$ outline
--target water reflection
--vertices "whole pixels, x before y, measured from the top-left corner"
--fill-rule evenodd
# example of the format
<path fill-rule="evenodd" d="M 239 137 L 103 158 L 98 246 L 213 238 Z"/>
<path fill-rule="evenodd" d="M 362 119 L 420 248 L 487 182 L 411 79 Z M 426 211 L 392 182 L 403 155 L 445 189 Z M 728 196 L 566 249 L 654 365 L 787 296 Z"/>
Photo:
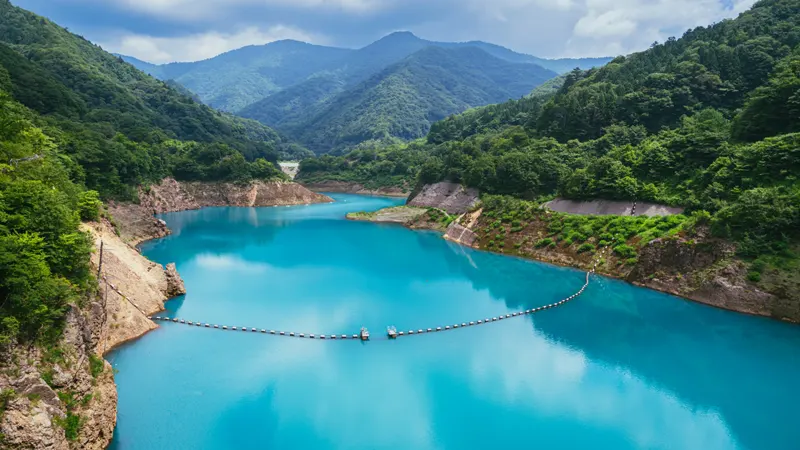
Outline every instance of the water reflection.
<path fill-rule="evenodd" d="M 310 341 L 167 325 L 113 354 L 120 394 L 117 448 L 230 448 L 236 445 L 275 448 L 354 449 L 587 448 L 675 448 L 686 449 L 791 448 L 800 436 L 792 423 L 796 408 L 784 400 L 796 381 L 800 333 L 797 328 L 718 311 L 609 280 L 597 279 L 578 301 L 543 314 L 467 330 L 369 343 Z M 170 310 L 189 320 L 211 320 L 234 326 L 261 326 L 301 332 L 349 334 L 366 324 L 377 335 L 390 323 L 403 330 L 464 322 L 537 306 L 570 295 L 584 281 L 582 272 L 474 251 L 446 242 L 435 234 L 340 220 L 346 211 L 387 206 L 362 197 L 341 196 L 350 203 L 303 208 L 206 210 L 166 217 L 177 234 L 165 240 L 147 244 L 145 251 L 161 263 L 176 259 L 190 294 L 169 305 Z"/>

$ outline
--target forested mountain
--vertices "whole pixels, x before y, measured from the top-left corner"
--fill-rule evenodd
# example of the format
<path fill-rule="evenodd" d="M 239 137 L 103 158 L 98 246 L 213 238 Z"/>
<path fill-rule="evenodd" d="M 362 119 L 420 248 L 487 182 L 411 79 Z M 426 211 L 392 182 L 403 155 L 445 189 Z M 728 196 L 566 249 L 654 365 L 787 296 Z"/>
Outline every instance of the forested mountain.
<path fill-rule="evenodd" d="M 88 41 L 65 30 L 46 19 L 11 5 L 7 0 L 0 0 L 0 85 L 17 101 L 33 111 L 30 120 L 44 131 L 71 163 L 73 181 L 99 191 L 105 197 L 131 198 L 136 186 L 172 175 L 186 179 L 234 179 L 275 176 L 277 171 L 271 162 L 277 159 L 278 151 L 293 150 L 274 131 L 258 123 L 223 114 L 197 102 L 127 64 Z"/>
<path fill-rule="evenodd" d="M 610 58 L 547 60 L 515 52 L 500 46 L 478 41 L 459 43 L 434 42 L 421 39 L 409 32 L 395 32 L 361 49 L 352 50 L 318 46 L 292 41 L 282 41 L 235 50 L 211 59 L 195 63 L 176 63 L 157 66 L 127 57 L 122 58 L 139 68 L 164 80 L 173 80 L 185 86 L 210 106 L 257 120 L 287 133 L 320 152 L 343 148 L 370 139 L 406 138 L 423 136 L 431 122 L 469 107 L 520 97 L 545 80 L 576 66 L 587 67 L 605 64 Z M 408 71 L 401 64 L 420 66 L 431 55 L 420 54 L 416 59 L 412 56 L 431 47 L 437 48 L 453 68 L 449 70 L 436 60 L 428 69 Z M 390 107 L 422 91 L 433 95 L 397 110 L 375 103 L 376 98 L 390 93 Z M 477 60 L 485 61 L 487 74 L 475 86 L 462 84 L 482 69 L 474 66 Z M 510 73 L 522 78 L 505 77 L 491 81 L 498 67 L 510 68 Z M 469 74 L 453 78 L 457 68 L 469 67 Z M 308 128 L 317 125 L 338 130 L 333 135 L 328 128 L 315 133 Z M 405 71 L 406 77 L 389 76 L 391 71 Z M 508 85 L 488 86 L 486 81 Z M 527 83 L 524 89 L 518 89 L 519 83 Z M 541 67 L 554 67 L 555 72 Z M 393 81 L 401 84 L 388 87 Z M 356 122 L 357 116 L 367 116 Z M 420 79 L 408 78 L 419 74 Z"/>
<path fill-rule="evenodd" d="M 302 112 L 296 109 L 285 111 L 275 106 L 271 97 L 242 111 L 240 115 L 268 123 L 272 123 L 316 152 L 345 149 L 369 140 L 389 141 L 393 139 L 410 140 L 424 136 L 428 131 L 431 123 L 472 106 L 489 104 L 523 96 L 533 87 L 553 77 L 553 73 L 533 64 L 511 63 L 494 57 L 475 47 L 447 48 L 428 46 L 347 90 L 317 105 L 304 105 Z"/>
<path fill-rule="evenodd" d="M 260 46 L 249 46 L 225 53 L 207 60 L 190 63 L 173 63 L 161 65 L 153 65 L 128 56 L 121 57 L 141 70 L 163 80 L 174 80 L 196 94 L 207 104 L 223 111 L 236 112 L 252 103 L 305 79 L 313 74 L 327 69 L 351 50 L 309 44 L 290 40 L 283 40 Z"/>
<path fill-rule="evenodd" d="M 612 58 L 545 59 L 514 52 L 501 46 L 479 41 L 460 43 L 433 42 L 421 39 L 409 32 L 395 32 L 363 48 L 355 50 L 314 45 L 290 40 L 278 41 L 264 45 L 243 47 L 200 62 L 155 65 L 129 56 L 120 55 L 123 59 L 141 70 L 162 80 L 173 79 L 198 95 L 205 103 L 223 111 L 236 112 L 274 93 L 308 82 L 304 87 L 299 87 L 292 92 L 303 93 L 308 87 L 320 93 L 312 103 L 306 97 L 298 98 L 299 103 L 312 104 L 341 91 L 332 87 L 357 83 L 364 80 L 387 67 L 428 46 L 454 47 L 477 47 L 496 57 L 510 62 L 535 64 L 558 73 L 564 73 L 577 67 L 585 69 L 605 64 Z M 329 86 L 332 90 L 321 90 L 319 86 Z"/>
<path fill-rule="evenodd" d="M 671 38 L 641 53 L 618 58 L 600 69 L 570 72 L 559 91 L 469 111 L 434 124 L 425 144 L 414 143 L 408 162 L 396 148 L 372 151 L 371 158 L 332 158 L 303 162 L 298 178 L 324 179 L 326 173 L 339 180 L 359 173 L 372 173 L 379 179 L 408 175 L 412 164 L 421 184 L 445 179 L 476 187 L 484 192 L 533 199 L 556 195 L 578 199 L 596 198 L 653 201 L 686 207 L 699 221 L 709 223 L 715 235 L 737 241 L 740 256 L 759 259 L 753 266 L 753 281 L 771 263 L 783 277 L 765 290 L 797 285 L 800 220 L 800 110 L 800 0 L 763 0 L 736 19 L 690 30 L 678 39 Z M 421 163 L 420 151 L 428 157 Z"/>

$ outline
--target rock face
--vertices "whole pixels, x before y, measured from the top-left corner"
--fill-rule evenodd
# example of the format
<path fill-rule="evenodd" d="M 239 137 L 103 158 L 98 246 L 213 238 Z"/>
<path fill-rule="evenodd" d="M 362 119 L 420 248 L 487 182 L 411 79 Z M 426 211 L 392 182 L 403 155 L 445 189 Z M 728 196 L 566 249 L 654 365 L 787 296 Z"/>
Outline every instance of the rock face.
<path fill-rule="evenodd" d="M 167 281 L 167 289 L 166 293 L 168 297 L 174 297 L 186 294 L 184 283 L 177 270 L 175 263 L 169 263 L 166 267 L 165 273 Z"/>
<path fill-rule="evenodd" d="M 479 191 L 473 188 L 465 188 L 459 184 L 448 182 L 441 182 L 433 184 L 425 185 L 418 191 L 412 194 L 407 204 L 410 206 L 425 207 L 434 207 L 444 210 L 449 214 L 463 214 L 477 204 L 479 196 Z"/>
<path fill-rule="evenodd" d="M 695 301 L 730 310 L 795 322 L 800 322 L 800 303 L 789 298 L 772 294 L 759 289 L 746 279 L 747 270 L 743 262 L 735 259 L 735 246 L 728 242 L 707 237 L 701 234 L 693 240 L 679 239 L 656 239 L 642 248 L 638 263 L 628 275 L 627 280 L 636 284 L 682 296 Z"/>
<path fill-rule="evenodd" d="M 83 311 L 74 307 L 68 314 L 64 337 L 60 346 L 63 354 L 54 361 L 45 359 L 38 348 L 17 348 L 10 351 L 13 356 L 4 366 L 0 379 L 0 388 L 4 390 L 13 389 L 14 395 L 0 421 L 0 431 L 5 436 L 0 446 L 10 449 L 104 449 L 111 440 L 116 422 L 117 393 L 110 364 L 101 360 L 101 367 L 92 372 L 90 355 L 95 355 L 103 321 L 90 309 Z M 69 415 L 80 417 L 81 425 L 76 435 L 69 439 L 63 426 Z M 72 405 L 68 407 L 60 397 L 73 399 Z"/>
<path fill-rule="evenodd" d="M 447 228 L 444 238 L 451 241 L 468 246 L 473 246 L 477 240 L 477 235 L 471 230 L 455 222 Z"/>
<path fill-rule="evenodd" d="M 600 200 L 579 201 L 557 198 L 544 204 L 543 206 L 553 211 L 572 214 L 589 215 L 660 216 L 679 214 L 683 213 L 684 209 L 651 203 L 645 202 L 631 202 Z"/>
<path fill-rule="evenodd" d="M 111 203 L 108 208 L 116 221 L 123 238 L 128 242 L 135 245 L 146 240 L 162 237 L 170 234 L 165 222 L 153 217 L 156 214 L 196 209 L 212 206 L 227 206 L 250 207 L 293 205 L 332 202 L 329 197 L 311 191 L 296 183 L 278 182 L 254 182 L 249 184 L 188 182 L 182 183 L 168 177 L 160 183 L 139 191 L 139 204 Z"/>
<path fill-rule="evenodd" d="M 97 250 L 92 257 L 93 270 L 98 269 L 100 241 L 103 242 L 102 274 L 97 295 L 82 308 L 73 306 L 67 315 L 59 356 L 46 358 L 38 347 L 14 346 L 0 360 L 0 390 L 14 393 L 0 421 L 0 431 L 3 435 L 0 449 L 104 449 L 109 445 L 116 423 L 117 395 L 112 366 L 98 357 L 119 345 L 157 327 L 147 316 L 163 309 L 166 298 L 183 292 L 183 284 L 173 264 L 166 269 L 146 259 L 116 235 L 110 222 L 86 224 L 83 228 L 93 236 Z M 76 435 L 67 437 L 64 424 L 77 416 L 81 424 Z M 69 408 L 66 399 L 71 399 Z"/>
<path fill-rule="evenodd" d="M 164 309 L 164 303 L 178 287 L 174 278 L 181 279 L 173 269 L 172 274 L 162 266 L 147 259 L 116 235 L 109 223 L 98 223 L 85 226 L 95 240 L 95 247 L 98 251 L 102 242 L 103 246 L 103 260 L 100 298 L 95 306 L 98 312 L 105 312 L 105 320 L 108 325 L 99 332 L 100 337 L 98 353 L 103 354 L 120 344 L 140 336 L 157 327 L 147 316 Z M 92 263 L 96 268 L 99 263 L 99 251 L 92 254 Z"/>

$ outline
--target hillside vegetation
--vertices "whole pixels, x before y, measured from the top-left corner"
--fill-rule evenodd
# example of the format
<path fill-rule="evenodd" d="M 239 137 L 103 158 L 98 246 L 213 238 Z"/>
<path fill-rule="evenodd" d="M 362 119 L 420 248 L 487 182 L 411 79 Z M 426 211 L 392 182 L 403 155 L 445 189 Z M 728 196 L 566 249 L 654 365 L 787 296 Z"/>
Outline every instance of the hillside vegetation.
<path fill-rule="evenodd" d="M 476 105 L 483 105 L 520 97 L 530 92 L 532 86 L 538 85 L 552 77 L 552 73 L 532 64 L 510 63 L 493 57 L 481 50 L 474 48 L 445 49 L 436 47 L 429 47 L 415 53 L 396 65 L 391 66 L 369 79 L 329 100 L 326 107 L 320 111 L 311 108 L 302 119 L 294 123 L 281 121 L 279 126 L 317 153 L 350 148 L 364 141 L 411 140 L 425 136 L 432 123 L 452 114 Z M 240 113 L 246 117 L 260 119 L 257 112 L 262 102 Z"/>
<path fill-rule="evenodd" d="M 124 56 L 126 61 L 164 80 L 170 79 L 185 86 L 209 105 L 253 119 L 282 131 L 318 152 L 343 151 L 370 139 L 393 143 L 395 139 L 406 140 L 424 136 L 431 122 L 472 107 L 521 97 L 546 80 L 578 66 L 586 68 L 606 63 L 610 58 L 548 60 L 514 52 L 503 47 L 483 42 L 449 43 L 426 41 L 408 32 L 395 32 L 361 49 L 355 50 L 318 46 L 292 41 L 281 41 L 261 46 L 244 47 L 201 62 L 155 65 Z"/>
<path fill-rule="evenodd" d="M 69 158 L 73 180 L 108 197 L 127 199 L 133 198 L 136 186 L 159 180 L 168 175 L 187 180 L 239 180 L 280 176 L 274 165 L 280 151 L 293 150 L 274 131 L 256 122 L 223 114 L 197 102 L 160 81 L 153 79 L 80 37 L 72 34 L 44 18 L 13 6 L 6 0 L 0 0 L 0 84 L 15 100 L 37 113 L 32 119 Z"/>
<path fill-rule="evenodd" d="M 686 207 L 699 223 L 709 224 L 714 235 L 737 241 L 738 253 L 754 262 L 751 278 L 755 281 L 770 263 L 790 278 L 796 264 L 800 226 L 800 146 L 798 97 L 800 93 L 800 0 L 763 0 L 738 18 L 688 31 L 679 39 L 672 38 L 643 52 L 618 58 L 600 69 L 570 72 L 559 91 L 469 111 L 434 124 L 425 145 L 414 144 L 415 155 L 422 151 L 426 158 L 417 176 L 420 184 L 447 179 L 478 188 L 483 192 L 536 200 L 556 195 L 577 199 L 597 198 L 651 201 Z M 316 171 L 336 176 L 338 171 L 303 161 L 300 179 Z M 368 165 L 388 168 L 394 161 L 369 160 Z M 783 284 L 787 296 L 800 280 L 793 279 L 793 285 Z M 359 168 L 349 165 L 346 173 L 358 173 Z"/>
<path fill-rule="evenodd" d="M 167 175 L 186 180 L 223 180 L 236 182 L 284 177 L 272 163 L 277 159 L 277 150 L 286 145 L 274 131 L 258 123 L 219 113 L 145 74 L 46 19 L 12 6 L 7 0 L 0 0 L 0 299 L 0 354 L 16 343 L 52 346 L 60 338 L 65 316 L 71 305 L 82 306 L 95 294 L 97 283 L 89 268 L 90 238 L 79 229 L 80 221 L 97 220 L 104 214 L 101 199 L 133 200 L 140 185 L 158 181 Z"/>

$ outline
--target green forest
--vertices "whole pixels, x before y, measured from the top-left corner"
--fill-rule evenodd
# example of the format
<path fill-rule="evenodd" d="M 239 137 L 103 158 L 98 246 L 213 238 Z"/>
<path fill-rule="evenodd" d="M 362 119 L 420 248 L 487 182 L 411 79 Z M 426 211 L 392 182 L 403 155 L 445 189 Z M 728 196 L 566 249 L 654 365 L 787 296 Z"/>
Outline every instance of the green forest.
<path fill-rule="evenodd" d="M 572 71 L 564 78 L 562 86 L 511 102 L 467 111 L 434 124 L 425 141 L 408 144 L 406 154 L 395 147 L 374 151 L 369 159 L 358 154 L 302 161 L 299 177 L 321 180 L 327 177 L 360 181 L 364 173 L 380 173 L 376 180 L 394 181 L 399 174 L 423 184 L 447 180 L 478 188 L 485 194 L 503 195 L 530 200 L 543 200 L 558 196 L 575 199 L 616 199 L 650 201 L 685 207 L 688 213 L 707 219 L 715 235 L 737 241 L 739 253 L 746 258 L 765 258 L 789 268 L 797 258 L 800 217 L 800 80 L 800 2 L 796 0 L 762 0 L 739 18 L 687 31 L 681 38 L 671 38 L 642 52 L 617 58 L 602 68 Z"/>
<path fill-rule="evenodd" d="M 284 179 L 282 172 L 275 166 L 279 152 L 292 149 L 276 132 L 258 123 L 217 112 L 162 82 L 151 78 L 93 44 L 36 15 L 12 6 L 7 0 L 0 0 L 0 299 L 0 347 L 16 341 L 49 343 L 60 336 L 63 318 L 70 304 L 82 304 L 96 288 L 96 281 L 89 270 L 89 257 L 92 247 L 89 237 L 78 229 L 82 220 L 96 220 L 103 211 L 102 200 L 136 200 L 138 188 L 171 176 L 181 180 L 246 182 L 255 179 Z"/>
<path fill-rule="evenodd" d="M 341 81 L 331 80 L 331 76 L 321 76 L 275 94 L 240 111 L 240 115 L 278 127 L 316 153 L 341 153 L 368 141 L 394 142 L 397 138 L 405 141 L 424 137 L 434 122 L 474 106 L 484 105 L 519 98 L 527 94 L 534 88 L 555 77 L 556 73 L 534 64 L 502 60 L 477 47 L 452 47 L 428 46 L 383 69 L 359 83 L 348 85 L 346 79 Z"/>

